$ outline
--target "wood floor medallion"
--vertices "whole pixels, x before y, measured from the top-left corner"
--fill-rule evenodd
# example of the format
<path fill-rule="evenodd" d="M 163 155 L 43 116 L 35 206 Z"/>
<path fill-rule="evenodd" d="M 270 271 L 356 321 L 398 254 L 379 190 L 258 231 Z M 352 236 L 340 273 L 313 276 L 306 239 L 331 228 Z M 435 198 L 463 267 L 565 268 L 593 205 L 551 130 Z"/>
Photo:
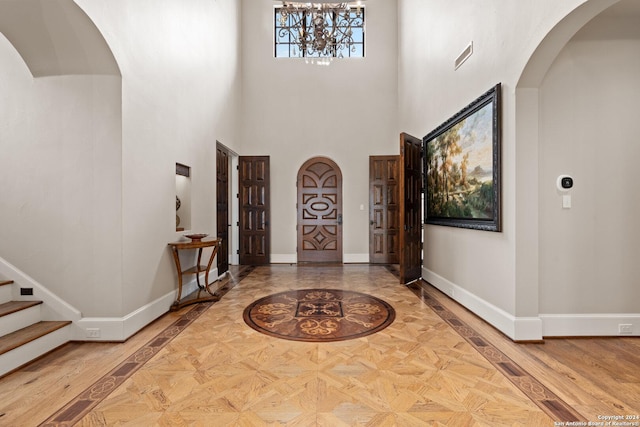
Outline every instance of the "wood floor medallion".
<path fill-rule="evenodd" d="M 277 293 L 255 301 L 244 310 L 244 319 L 247 325 L 259 332 L 270 336 L 288 340 L 310 342 L 326 342 L 348 340 L 373 334 L 389 326 L 395 318 L 395 311 L 391 305 L 381 299 L 365 294 L 351 291 L 331 289 L 304 289 Z"/>

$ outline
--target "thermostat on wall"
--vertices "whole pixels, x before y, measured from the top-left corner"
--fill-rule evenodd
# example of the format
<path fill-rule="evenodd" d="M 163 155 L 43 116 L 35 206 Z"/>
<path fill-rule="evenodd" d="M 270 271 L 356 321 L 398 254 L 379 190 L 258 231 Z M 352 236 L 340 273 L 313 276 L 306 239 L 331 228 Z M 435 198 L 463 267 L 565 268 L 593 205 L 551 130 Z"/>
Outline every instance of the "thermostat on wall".
<path fill-rule="evenodd" d="M 573 179 L 571 176 L 567 175 L 560 175 L 557 179 L 557 186 L 558 190 L 563 191 L 568 191 L 573 187 L 574 183 Z"/>

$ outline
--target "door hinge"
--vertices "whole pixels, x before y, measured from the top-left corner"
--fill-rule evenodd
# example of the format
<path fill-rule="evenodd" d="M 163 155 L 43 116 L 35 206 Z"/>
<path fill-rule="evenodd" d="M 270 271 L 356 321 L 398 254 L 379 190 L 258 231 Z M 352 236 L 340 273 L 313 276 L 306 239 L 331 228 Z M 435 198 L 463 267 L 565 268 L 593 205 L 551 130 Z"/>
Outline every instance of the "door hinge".
<path fill-rule="evenodd" d="M 236 198 L 240 199 L 239 198 L 239 193 L 237 193 L 236 196 Z"/>
<path fill-rule="evenodd" d="M 240 222 L 238 221 L 237 220 L 236 226 L 240 226 Z"/>
<path fill-rule="evenodd" d="M 240 249 L 236 250 L 236 254 L 238 254 L 239 256 L 240 251 L 238 250 Z"/>

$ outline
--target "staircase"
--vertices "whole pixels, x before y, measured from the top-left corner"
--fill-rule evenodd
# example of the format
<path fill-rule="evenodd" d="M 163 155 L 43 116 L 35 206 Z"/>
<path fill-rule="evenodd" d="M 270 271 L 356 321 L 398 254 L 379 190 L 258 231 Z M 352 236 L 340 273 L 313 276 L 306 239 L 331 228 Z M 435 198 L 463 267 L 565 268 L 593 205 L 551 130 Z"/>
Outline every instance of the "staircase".
<path fill-rule="evenodd" d="M 5 280 L 0 277 L 0 377 L 30 362 L 69 341 L 71 321 L 42 321 L 42 301 L 32 300 L 32 296 L 20 296 L 20 290 L 17 284 L 12 280 Z"/>

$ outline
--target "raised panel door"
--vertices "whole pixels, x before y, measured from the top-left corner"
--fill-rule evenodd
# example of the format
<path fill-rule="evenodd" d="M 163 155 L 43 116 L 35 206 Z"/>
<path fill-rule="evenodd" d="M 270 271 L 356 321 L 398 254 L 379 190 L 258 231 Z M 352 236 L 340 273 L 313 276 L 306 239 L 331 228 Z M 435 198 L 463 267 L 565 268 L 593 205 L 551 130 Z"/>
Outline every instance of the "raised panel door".
<path fill-rule="evenodd" d="M 240 265 L 259 265 L 270 264 L 270 238 L 269 225 L 270 199 L 269 195 L 270 183 L 269 156 L 240 156 L 239 161 L 239 256 Z"/>
<path fill-rule="evenodd" d="M 422 272 L 422 176 L 421 150 L 422 140 L 402 132 L 400 136 L 400 197 L 402 197 L 399 219 L 400 219 L 400 259 L 399 266 L 401 283 L 407 283 L 421 278 Z"/>
<path fill-rule="evenodd" d="M 370 263 L 395 264 L 399 262 L 399 184 L 398 180 L 399 176 L 399 156 L 370 156 L 370 204 L 369 208 L 370 214 L 370 239 L 369 252 Z"/>

